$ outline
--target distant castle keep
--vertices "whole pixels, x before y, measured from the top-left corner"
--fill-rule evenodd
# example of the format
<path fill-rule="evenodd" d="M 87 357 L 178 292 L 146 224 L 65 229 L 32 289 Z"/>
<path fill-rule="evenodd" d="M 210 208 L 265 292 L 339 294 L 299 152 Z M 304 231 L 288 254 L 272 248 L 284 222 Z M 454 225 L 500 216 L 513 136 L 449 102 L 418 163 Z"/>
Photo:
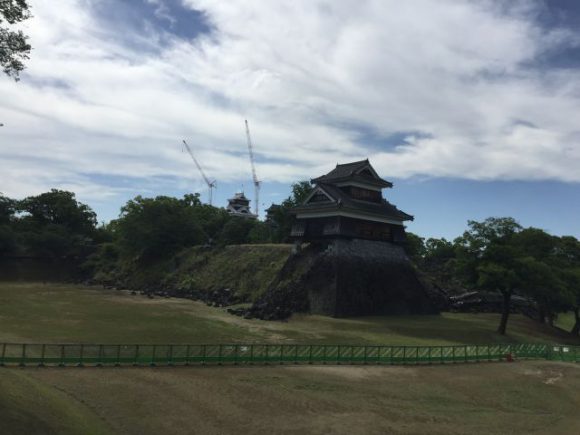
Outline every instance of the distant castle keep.
<path fill-rule="evenodd" d="M 228 199 L 228 204 L 226 208 L 227 212 L 234 216 L 253 219 L 257 219 L 259 217 L 252 213 L 250 207 L 250 200 L 246 198 L 244 192 L 239 192 L 234 194 L 233 198 Z"/>
<path fill-rule="evenodd" d="M 382 197 L 382 188 L 392 188 L 392 183 L 380 178 L 368 160 L 339 165 L 327 174 L 311 180 L 315 185 L 313 192 L 307 197 L 303 204 L 293 209 L 297 222 L 292 226 L 291 236 L 297 240 L 311 241 L 341 237 L 401 243 L 405 241 L 404 221 L 413 220 L 413 217 L 399 210 Z"/>
<path fill-rule="evenodd" d="M 327 174 L 311 180 L 315 187 L 304 202 L 292 210 L 296 220 L 291 229 L 291 236 L 298 248 L 304 245 L 304 249 L 296 249 L 297 254 L 290 258 L 268 290 L 250 309 L 250 313 L 256 317 L 269 319 L 288 317 L 292 312 L 303 311 L 340 317 L 377 314 L 430 314 L 438 312 L 435 299 L 428 289 L 419 279 L 402 246 L 406 240 L 404 222 L 414 218 L 399 210 L 382 197 L 382 189 L 392 187 L 392 183 L 380 178 L 368 160 L 339 165 Z"/>

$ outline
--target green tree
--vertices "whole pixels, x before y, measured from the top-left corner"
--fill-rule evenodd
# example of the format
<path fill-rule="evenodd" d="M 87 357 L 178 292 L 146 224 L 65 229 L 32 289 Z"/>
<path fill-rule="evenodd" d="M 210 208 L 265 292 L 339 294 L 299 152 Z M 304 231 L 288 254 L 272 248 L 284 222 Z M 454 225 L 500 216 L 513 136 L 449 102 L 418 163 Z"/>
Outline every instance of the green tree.
<path fill-rule="evenodd" d="M 212 243 L 219 239 L 221 231 L 227 222 L 232 218 L 225 209 L 216 207 L 201 203 L 199 192 L 194 194 L 189 194 L 184 196 L 184 201 L 188 204 L 192 211 L 195 220 L 200 226 L 207 238 L 207 243 Z"/>
<path fill-rule="evenodd" d="M 500 323 L 498 330 L 499 334 L 505 335 L 509 316 L 511 309 L 511 299 L 515 290 L 519 288 L 522 282 L 522 272 L 520 264 L 517 260 L 517 256 L 512 247 L 506 244 L 502 245 L 491 244 L 487 249 L 478 268 L 478 287 L 485 290 L 498 291 L 502 296 L 502 313 Z"/>
<path fill-rule="evenodd" d="M 426 261 L 438 263 L 445 263 L 450 259 L 455 257 L 455 248 L 452 242 L 449 241 L 444 238 L 438 239 L 434 238 L 430 238 L 425 241 L 424 246 L 424 256 Z"/>
<path fill-rule="evenodd" d="M 24 68 L 24 60 L 28 60 L 31 49 L 28 39 L 21 30 L 12 30 L 4 25 L 5 22 L 10 26 L 30 18 L 30 8 L 27 0 L 0 0 L 0 65 L 3 69 L 4 73 L 18 81 L 19 79 L 19 74 Z"/>
<path fill-rule="evenodd" d="M 562 271 L 562 278 L 565 288 L 565 293 L 569 302 L 569 307 L 575 315 L 575 322 L 570 334 L 577 336 L 580 331 L 580 241 L 571 236 L 564 236 L 559 238 L 555 256 L 556 256 Z"/>
<path fill-rule="evenodd" d="M 577 336 L 580 334 L 580 266 L 575 268 L 569 268 L 564 270 L 562 276 L 563 280 L 569 300 L 569 305 L 574 315 L 575 322 L 570 332 L 572 335 Z"/>
<path fill-rule="evenodd" d="M 277 208 L 271 218 L 272 234 L 272 241 L 280 243 L 288 240 L 294 218 L 291 212 L 292 208 L 303 203 L 308 196 L 312 192 L 313 188 L 309 181 L 298 181 L 300 182 L 293 183 L 291 189 L 291 195 L 282 202 L 281 206 Z"/>
<path fill-rule="evenodd" d="M 221 233 L 220 243 L 224 245 L 233 245 L 250 243 L 250 234 L 256 224 L 256 220 L 239 217 L 234 217 L 225 224 Z"/>
<path fill-rule="evenodd" d="M 439 286 L 451 291 L 463 289 L 463 285 L 457 279 L 455 271 L 456 255 L 456 249 L 455 244 L 443 238 L 439 239 L 435 238 L 428 238 L 423 245 L 423 253 L 420 265 L 422 271 Z"/>
<path fill-rule="evenodd" d="M 539 318 L 542 323 L 547 318 L 551 326 L 557 313 L 565 309 L 566 299 L 565 289 L 561 278 L 561 265 L 556 255 L 557 250 L 558 238 L 549 234 L 543 230 L 536 228 L 525 228 L 514 235 L 512 242 L 517 248 L 522 259 L 520 263 L 524 269 L 524 278 L 521 291 L 535 300 L 539 310 Z"/>
<path fill-rule="evenodd" d="M 16 237 L 11 224 L 15 213 L 15 201 L 7 197 L 0 193 L 0 255 L 10 253 L 16 250 Z"/>
<path fill-rule="evenodd" d="M 0 193 L 0 225 L 10 223 L 13 218 L 16 211 L 16 201 L 3 195 L 4 194 Z"/>
<path fill-rule="evenodd" d="M 458 268 L 467 282 L 471 281 L 475 287 L 499 292 L 502 296 L 502 313 L 498 332 L 505 336 L 511 305 L 511 297 L 521 281 L 520 264 L 515 260 L 518 256 L 517 250 L 509 243 L 515 234 L 523 229 L 513 218 L 489 218 L 482 222 L 472 221 L 468 222 L 469 229 L 456 242 L 459 253 Z"/>
<path fill-rule="evenodd" d="M 158 196 L 154 198 L 145 198 L 138 196 L 122 207 L 120 217 L 113 223 L 113 231 L 122 255 L 126 258 L 142 262 L 160 258 L 170 255 L 185 247 L 205 243 L 208 239 L 196 217 L 195 209 L 199 204 L 191 202 L 191 198 L 178 199 L 165 196 Z"/>
<path fill-rule="evenodd" d="M 424 257 L 426 252 L 425 245 L 425 239 L 415 234 L 410 232 L 406 232 L 406 237 L 405 250 L 409 258 L 416 264 L 420 264 Z"/>
<path fill-rule="evenodd" d="M 20 213 L 18 219 L 14 219 L 12 226 L 17 236 L 18 242 L 24 251 L 34 255 L 61 257 L 71 256 L 80 257 L 87 255 L 90 250 L 94 248 L 95 237 L 97 233 L 96 226 L 97 222 L 96 215 L 90 207 L 76 200 L 75 193 L 53 189 L 51 191 L 35 196 L 30 196 L 16 203 L 16 211 Z"/>
<path fill-rule="evenodd" d="M 248 242 L 255 244 L 263 243 L 267 243 L 271 242 L 271 228 L 266 222 L 255 221 L 254 225 L 248 234 Z"/>
<path fill-rule="evenodd" d="M 25 214 L 23 219 L 32 223 L 37 226 L 42 226 L 50 224 L 63 226 L 71 233 L 90 236 L 93 236 L 97 223 L 96 213 L 89 206 L 77 201 L 73 192 L 52 189 L 51 191 L 35 196 L 28 197 L 18 202 L 17 209 Z"/>
<path fill-rule="evenodd" d="M 283 201 L 282 205 L 289 208 L 302 204 L 310 194 L 312 192 L 313 188 L 310 182 L 306 180 L 303 180 L 292 184 L 291 189 L 291 195 L 284 201 Z"/>
<path fill-rule="evenodd" d="M 568 240 L 567 244 L 537 228 L 522 228 L 513 218 L 490 218 L 482 222 L 469 222 L 469 230 L 460 238 L 456 240 L 458 256 L 458 266 L 466 282 L 470 282 L 477 288 L 500 292 L 503 300 L 502 315 L 498 332 L 505 335 L 510 311 L 511 298 L 514 293 L 529 297 L 536 302 L 542 322 L 547 317 L 551 325 L 557 313 L 566 310 L 570 305 L 572 291 L 565 278 L 565 269 L 574 266 L 574 244 Z"/>
<path fill-rule="evenodd" d="M 558 312 L 566 311 L 569 306 L 569 299 L 563 278 L 562 271 L 558 268 L 544 261 L 539 260 L 531 256 L 527 256 L 519 259 L 522 278 L 520 292 L 525 295 L 531 298 L 535 301 L 539 311 L 539 319 L 543 324 L 548 318 L 548 322 L 552 327 Z"/>
<path fill-rule="evenodd" d="M 541 229 L 531 227 L 520 230 L 514 237 L 514 243 L 518 245 L 527 255 L 541 261 L 550 261 L 555 258 L 559 238 L 554 236 Z"/>
<path fill-rule="evenodd" d="M 16 235 L 11 227 L 7 225 L 0 224 L 0 256 L 12 253 L 17 250 L 17 246 Z"/>

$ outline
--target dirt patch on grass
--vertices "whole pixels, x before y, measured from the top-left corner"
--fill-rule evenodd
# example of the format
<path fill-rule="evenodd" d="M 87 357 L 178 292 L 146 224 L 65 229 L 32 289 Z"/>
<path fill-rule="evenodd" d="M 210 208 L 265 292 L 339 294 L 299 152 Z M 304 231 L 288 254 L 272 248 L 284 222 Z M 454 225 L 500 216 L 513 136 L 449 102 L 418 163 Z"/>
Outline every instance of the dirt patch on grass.
<path fill-rule="evenodd" d="M 527 376 L 534 377 L 539 382 L 541 382 L 547 385 L 551 385 L 562 382 L 574 377 L 580 370 L 580 366 L 576 365 L 556 362 L 550 362 L 543 366 L 541 365 L 534 368 L 526 368 L 521 372 Z"/>
<path fill-rule="evenodd" d="M 409 367 L 378 367 L 356 366 L 310 366 L 306 367 L 290 367 L 289 370 L 296 370 L 303 373 L 310 373 L 316 376 L 321 376 L 332 377 L 351 380 L 359 380 L 380 379 L 383 381 L 396 378 L 399 379 L 402 377 L 409 378 L 417 377 L 417 368 Z"/>
<path fill-rule="evenodd" d="M 563 374 L 561 373 L 556 373 L 555 376 L 550 377 L 545 380 L 544 383 L 550 385 L 550 384 L 554 384 L 557 382 L 561 381 L 563 378 Z"/>

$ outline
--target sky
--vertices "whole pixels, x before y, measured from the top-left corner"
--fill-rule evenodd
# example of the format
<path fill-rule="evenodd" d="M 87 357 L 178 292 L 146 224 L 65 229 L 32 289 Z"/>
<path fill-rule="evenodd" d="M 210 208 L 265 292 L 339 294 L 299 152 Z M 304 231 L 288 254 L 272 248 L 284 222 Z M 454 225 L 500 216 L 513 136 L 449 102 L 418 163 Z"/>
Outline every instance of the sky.
<path fill-rule="evenodd" d="M 407 229 L 425 237 L 455 238 L 466 229 L 467 221 L 494 216 L 514 216 L 522 225 L 543 228 L 555 235 L 580 235 L 580 2 L 572 0 L 437 0 L 299 0 L 289 1 L 131 0 L 58 0 L 31 0 L 33 18 L 21 24 L 34 49 L 19 82 L 0 75 L 0 178 L 0 192 L 15 199 L 57 188 L 75 191 L 79 200 L 90 205 L 104 222 L 117 217 L 121 206 L 136 195 L 151 196 L 199 192 L 207 202 L 207 187 L 180 141 L 186 138 L 210 179 L 218 180 L 213 205 L 223 206 L 235 192 L 243 189 L 252 200 L 254 196 L 244 123 L 248 119 L 255 149 L 262 210 L 290 195 L 290 183 L 322 175 L 341 163 L 369 158 L 379 175 L 395 184 L 383 195 L 414 218 Z"/>

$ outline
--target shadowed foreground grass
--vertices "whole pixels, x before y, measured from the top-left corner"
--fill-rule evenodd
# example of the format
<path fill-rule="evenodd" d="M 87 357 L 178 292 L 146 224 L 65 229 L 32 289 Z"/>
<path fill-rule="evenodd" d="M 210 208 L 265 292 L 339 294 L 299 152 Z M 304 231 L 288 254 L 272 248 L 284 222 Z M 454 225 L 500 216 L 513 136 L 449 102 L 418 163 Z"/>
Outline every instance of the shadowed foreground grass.
<path fill-rule="evenodd" d="M 274 433 L 345 434 L 426 433 L 433 434 L 580 433 L 580 366 L 569 364 L 541 361 L 410 367 L 324 366 L 145 368 L 50 368 L 0 369 L 0 420 L 3 434 L 270 434 Z"/>
<path fill-rule="evenodd" d="M 164 344 L 175 343 L 286 342 L 312 343 L 409 345 L 450 344 L 483 344 L 503 342 L 547 342 L 580 343 L 567 335 L 519 315 L 511 316 L 507 337 L 502 337 L 495 332 L 500 317 L 495 314 L 469 314 L 447 313 L 437 316 L 404 316 L 337 319 L 320 316 L 297 315 L 287 322 L 269 322 L 243 319 L 226 313 L 224 309 L 209 307 L 201 303 L 180 299 L 149 299 L 140 295 L 132 296 L 127 292 L 75 286 L 34 283 L 0 283 L 0 341 L 48 343 L 157 343 Z"/>

